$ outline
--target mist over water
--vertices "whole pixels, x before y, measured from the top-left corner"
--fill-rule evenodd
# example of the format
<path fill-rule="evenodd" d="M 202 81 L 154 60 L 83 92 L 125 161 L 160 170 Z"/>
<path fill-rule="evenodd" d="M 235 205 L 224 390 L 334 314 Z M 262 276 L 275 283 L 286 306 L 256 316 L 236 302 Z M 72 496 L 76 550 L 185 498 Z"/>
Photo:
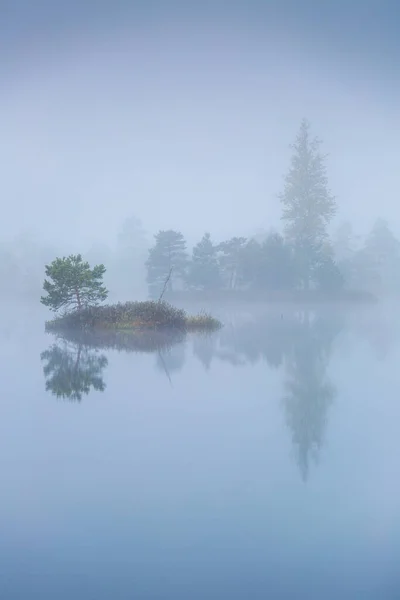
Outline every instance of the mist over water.
<path fill-rule="evenodd" d="M 0 598 L 183 600 L 265 598 L 396 599 L 400 597 L 398 558 L 400 553 L 399 480 L 400 241 L 398 145 L 399 115 L 399 7 L 394 2 L 308 2 L 189 3 L 63 2 L 15 0 L 0 20 L 1 217 L 0 222 L 0 473 Z M 167 300 L 193 314 L 207 310 L 224 324 L 220 330 L 205 334 L 165 331 L 133 336 L 122 330 L 44 332 L 51 312 L 41 304 L 46 264 L 79 253 L 91 266 L 104 264 L 109 303 L 159 298 L 163 288 Z M 302 178 L 288 171 L 301 132 L 308 139 L 297 156 L 304 172 L 313 164 L 315 211 L 302 231 L 309 209 Z M 322 140 L 321 161 L 309 152 L 315 135 Z M 300 197 L 303 209 L 285 218 Z M 288 176 L 297 184 L 287 191 Z"/>
<path fill-rule="evenodd" d="M 162 598 L 241 598 L 248 593 L 261 598 L 267 590 L 275 596 L 338 597 L 395 598 L 399 585 L 396 559 L 400 542 L 397 423 L 400 415 L 397 399 L 400 322 L 395 312 L 384 308 L 303 310 L 291 307 L 225 309 L 216 307 L 212 311 L 223 319 L 225 328 L 211 335 L 193 335 L 142 352 L 121 347 L 107 350 L 105 341 L 92 345 L 43 333 L 37 311 L 10 313 L 1 328 L 2 398 L 0 410 L 3 489 L 0 510 L 1 595 L 8 598 L 35 597 L 117 597 Z"/>

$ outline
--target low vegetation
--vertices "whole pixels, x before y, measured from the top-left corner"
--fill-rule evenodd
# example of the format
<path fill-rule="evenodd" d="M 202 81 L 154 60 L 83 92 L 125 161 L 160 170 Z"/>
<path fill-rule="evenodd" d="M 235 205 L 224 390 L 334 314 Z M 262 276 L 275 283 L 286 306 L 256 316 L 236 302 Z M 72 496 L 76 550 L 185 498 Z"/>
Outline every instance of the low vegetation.
<path fill-rule="evenodd" d="M 220 328 L 222 324 L 218 320 L 206 313 L 195 316 L 188 316 L 184 310 L 176 308 L 165 302 L 146 301 L 142 302 L 133 302 L 119 303 L 114 305 L 92 306 L 69 312 L 46 323 L 47 331 L 68 330 L 92 331 L 99 330 L 105 331 L 112 330 L 141 332 L 150 331 L 173 330 L 184 332 L 189 331 L 212 331 Z"/>
<path fill-rule="evenodd" d="M 189 331 L 210 331 L 219 329 L 221 327 L 221 323 L 218 320 L 208 313 L 201 313 L 194 316 L 186 316 L 186 329 Z"/>

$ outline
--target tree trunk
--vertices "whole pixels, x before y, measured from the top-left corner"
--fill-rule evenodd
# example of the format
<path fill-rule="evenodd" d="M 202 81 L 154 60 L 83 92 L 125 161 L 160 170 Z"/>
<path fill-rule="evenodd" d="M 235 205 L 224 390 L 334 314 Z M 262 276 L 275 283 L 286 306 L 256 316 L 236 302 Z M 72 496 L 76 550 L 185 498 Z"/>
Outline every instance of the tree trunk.
<path fill-rule="evenodd" d="M 79 290 L 78 288 L 75 288 L 76 295 L 78 308 L 80 311 L 82 307 L 82 305 Z"/>

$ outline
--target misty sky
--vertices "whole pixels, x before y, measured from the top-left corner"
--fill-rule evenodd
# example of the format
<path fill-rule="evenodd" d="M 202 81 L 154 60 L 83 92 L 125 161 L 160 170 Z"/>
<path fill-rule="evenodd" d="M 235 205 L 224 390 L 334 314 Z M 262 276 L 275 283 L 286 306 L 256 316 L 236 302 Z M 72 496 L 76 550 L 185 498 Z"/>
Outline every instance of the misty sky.
<path fill-rule="evenodd" d="M 0 20 L 0 114 L 2 175 L 0 185 L 3 210 L 0 233 L 4 238 L 25 229 L 36 231 L 47 240 L 112 241 L 123 218 L 135 213 L 151 233 L 160 228 L 179 228 L 193 241 L 208 229 L 216 239 L 237 233 L 246 235 L 279 223 L 280 207 L 275 195 L 280 191 L 290 155 L 290 147 L 303 115 L 310 119 L 314 133 L 324 140 L 332 192 L 337 196 L 341 218 L 353 220 L 357 231 L 364 232 L 378 215 L 388 218 L 400 235 L 400 171 L 398 161 L 400 43 L 396 24 L 400 24 L 400 11 L 395 2 L 326 2 L 299 2 L 183 3 L 93 2 L 31 2 L 14 0 Z"/>

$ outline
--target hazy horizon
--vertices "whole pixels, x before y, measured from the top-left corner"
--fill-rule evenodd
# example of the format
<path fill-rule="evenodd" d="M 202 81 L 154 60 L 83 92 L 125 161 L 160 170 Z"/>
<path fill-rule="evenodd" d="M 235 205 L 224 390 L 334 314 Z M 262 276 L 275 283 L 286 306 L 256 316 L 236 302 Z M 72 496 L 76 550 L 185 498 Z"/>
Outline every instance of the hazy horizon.
<path fill-rule="evenodd" d="M 305 2 L 302 19 L 297 13 L 250 3 L 248 11 L 238 5 L 226 13 L 193 7 L 193 12 L 172 4 L 169 15 L 157 5 L 152 13 L 140 4 L 116 3 L 114 12 L 106 3 L 81 9 L 74 3 L 50 11 L 46 2 L 31 13 L 23 2 L 21 13 L 10 11 L 1 69 L 0 123 L 3 134 L 3 173 L 1 191 L 6 212 L 0 232 L 4 239 L 25 230 L 34 231 L 44 240 L 87 245 L 98 239 L 110 243 L 124 219 L 134 213 L 151 235 L 159 229 L 178 228 L 193 242 L 208 229 L 216 240 L 235 234 L 244 235 L 279 224 L 280 207 L 277 199 L 290 158 L 290 149 L 302 117 L 307 117 L 329 156 L 327 163 L 330 187 L 338 201 L 338 220 L 351 220 L 357 232 L 365 233 L 378 215 L 389 220 L 394 231 L 400 233 L 400 222 L 393 199 L 400 182 L 397 166 L 398 88 L 391 69 L 397 47 L 390 35 L 390 19 L 371 2 L 355 21 L 355 7 L 345 13 L 345 4 L 328 5 L 314 17 Z"/>

